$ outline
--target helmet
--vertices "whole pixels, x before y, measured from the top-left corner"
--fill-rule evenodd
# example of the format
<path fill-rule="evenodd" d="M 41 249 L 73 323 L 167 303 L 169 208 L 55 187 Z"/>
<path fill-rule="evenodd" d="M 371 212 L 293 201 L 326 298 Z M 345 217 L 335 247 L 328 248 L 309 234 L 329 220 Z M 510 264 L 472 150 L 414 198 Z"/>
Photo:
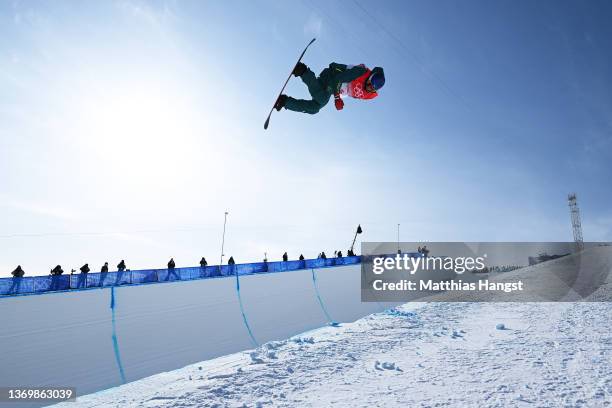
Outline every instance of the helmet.
<path fill-rule="evenodd" d="M 375 90 L 378 90 L 384 86 L 385 82 L 385 78 L 383 68 L 379 67 L 376 67 L 372 69 L 369 79 L 372 86 Z"/>

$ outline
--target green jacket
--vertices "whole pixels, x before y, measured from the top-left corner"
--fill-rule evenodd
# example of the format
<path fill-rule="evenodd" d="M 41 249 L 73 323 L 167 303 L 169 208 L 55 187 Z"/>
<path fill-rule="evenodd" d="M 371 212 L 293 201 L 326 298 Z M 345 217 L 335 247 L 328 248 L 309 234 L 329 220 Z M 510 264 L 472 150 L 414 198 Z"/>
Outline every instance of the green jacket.
<path fill-rule="evenodd" d="M 341 84 L 350 82 L 358 78 L 367 72 L 367 68 L 360 66 L 354 66 L 350 68 L 345 64 L 331 63 L 328 68 L 324 69 L 319 76 L 319 80 L 323 86 L 325 86 L 327 93 L 334 94 L 340 90 Z"/>

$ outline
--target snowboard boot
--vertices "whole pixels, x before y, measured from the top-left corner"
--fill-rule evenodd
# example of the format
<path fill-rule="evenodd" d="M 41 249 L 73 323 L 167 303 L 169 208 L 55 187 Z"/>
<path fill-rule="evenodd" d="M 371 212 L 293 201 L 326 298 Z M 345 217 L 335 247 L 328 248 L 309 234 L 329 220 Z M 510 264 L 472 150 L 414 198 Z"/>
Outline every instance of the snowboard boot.
<path fill-rule="evenodd" d="M 306 71 L 307 67 L 304 63 L 300 62 L 298 62 L 294 68 L 292 72 L 292 74 L 296 77 L 301 77 L 304 73 Z"/>
<path fill-rule="evenodd" d="M 285 105 L 288 97 L 286 96 L 288 95 L 281 94 L 278 98 L 274 106 L 274 108 L 278 111 L 280 111 Z"/>

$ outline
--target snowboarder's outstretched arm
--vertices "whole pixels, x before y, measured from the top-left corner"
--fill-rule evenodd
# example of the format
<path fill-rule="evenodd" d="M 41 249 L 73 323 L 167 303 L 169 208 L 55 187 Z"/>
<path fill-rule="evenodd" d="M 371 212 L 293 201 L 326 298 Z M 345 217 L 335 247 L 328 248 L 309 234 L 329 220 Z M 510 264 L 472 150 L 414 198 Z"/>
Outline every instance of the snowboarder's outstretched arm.
<path fill-rule="evenodd" d="M 366 73 L 367 69 L 364 65 L 350 66 L 344 64 L 332 63 L 328 66 L 332 72 L 333 77 L 340 83 L 345 83 L 353 81 L 361 76 Z"/>

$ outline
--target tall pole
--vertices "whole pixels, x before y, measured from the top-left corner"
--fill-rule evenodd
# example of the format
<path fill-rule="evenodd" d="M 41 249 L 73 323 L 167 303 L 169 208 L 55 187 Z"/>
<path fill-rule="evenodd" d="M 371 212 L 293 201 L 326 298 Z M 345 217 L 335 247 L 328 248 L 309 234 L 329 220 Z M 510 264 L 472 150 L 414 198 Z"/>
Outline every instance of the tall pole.
<path fill-rule="evenodd" d="M 360 224 L 359 224 L 355 233 L 354 239 L 350 248 L 350 251 L 353 252 L 354 246 L 356 241 L 357 235 L 362 233 L 363 232 L 361 227 Z"/>
<path fill-rule="evenodd" d="M 574 239 L 578 252 L 585 248 L 584 247 L 581 224 L 580 213 L 577 202 L 577 197 L 575 193 L 568 194 L 568 202 L 570 209 L 571 219 Z"/>
<path fill-rule="evenodd" d="M 400 250 L 400 223 L 398 223 L 397 226 L 397 241 L 398 255 L 401 251 Z"/>
<path fill-rule="evenodd" d="M 224 249 L 224 242 L 226 227 L 226 225 L 228 213 L 226 210 L 224 217 L 223 235 L 222 238 L 221 252 L 220 265 L 224 264 L 223 263 Z"/>

